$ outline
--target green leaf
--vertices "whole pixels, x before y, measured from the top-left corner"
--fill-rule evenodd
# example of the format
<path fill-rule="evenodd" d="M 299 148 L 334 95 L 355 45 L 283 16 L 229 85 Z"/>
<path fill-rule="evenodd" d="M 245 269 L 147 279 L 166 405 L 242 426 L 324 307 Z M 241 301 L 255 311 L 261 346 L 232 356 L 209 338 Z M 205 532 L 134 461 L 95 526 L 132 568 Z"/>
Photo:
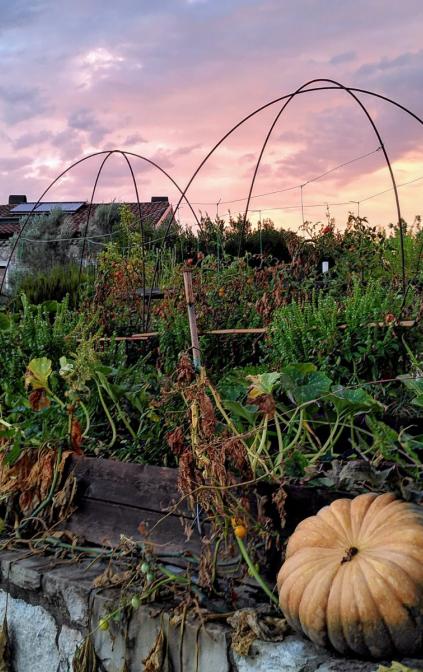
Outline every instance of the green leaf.
<path fill-rule="evenodd" d="M 249 397 L 252 399 L 263 394 L 272 394 L 275 384 L 279 381 L 280 377 L 280 373 L 276 372 L 271 372 L 267 373 L 263 373 L 258 375 L 251 375 L 247 376 L 247 380 L 249 380 L 251 384 L 249 393 Z"/>
<path fill-rule="evenodd" d="M 294 403 L 300 404 L 312 401 L 330 392 L 332 382 L 328 376 L 322 372 L 317 370 L 316 366 L 310 363 L 303 364 L 294 364 L 283 367 L 281 375 L 281 383 L 283 389 Z"/>
<path fill-rule="evenodd" d="M 95 368 L 95 372 L 102 375 L 106 377 L 116 372 L 116 370 L 112 367 L 104 365 L 96 365 Z"/>
<path fill-rule="evenodd" d="M 354 413 L 365 412 L 372 410 L 380 410 L 384 406 L 377 401 L 362 388 L 349 389 L 342 386 L 333 386 L 331 392 L 330 399 L 339 412 L 346 411 L 350 411 Z"/>
<path fill-rule="evenodd" d="M 423 393 L 422 395 L 415 397 L 411 402 L 414 406 L 421 407 L 423 407 Z"/>
<path fill-rule="evenodd" d="M 0 314 L 0 331 L 9 331 L 11 326 L 11 320 L 9 316 L 2 312 Z"/>
<path fill-rule="evenodd" d="M 423 377 L 420 376 L 412 377 L 406 374 L 407 375 L 402 375 L 397 377 L 406 387 L 417 395 L 423 395 Z"/>
<path fill-rule="evenodd" d="M 54 300 L 47 300 L 41 304 L 42 308 L 47 312 L 52 313 L 57 313 L 58 311 L 59 305 L 58 301 Z"/>
<path fill-rule="evenodd" d="M 12 466 L 16 463 L 19 458 L 21 454 L 21 437 L 18 435 L 16 435 L 12 447 L 8 451 L 5 456 L 5 462 L 8 466 Z"/>
<path fill-rule="evenodd" d="M 66 358 L 65 356 L 61 356 L 59 360 L 60 366 L 59 375 L 63 377 L 66 377 L 74 371 L 74 363 Z"/>
<path fill-rule="evenodd" d="M 52 365 L 51 360 L 45 357 L 43 357 L 34 359 L 28 364 L 25 376 L 25 383 L 26 387 L 30 386 L 34 389 L 44 389 L 48 388 L 48 379 L 52 372 Z"/>
<path fill-rule="evenodd" d="M 236 418 L 246 420 L 250 425 L 254 425 L 257 417 L 257 412 L 250 411 L 249 409 L 238 402 L 234 401 L 224 400 L 223 404 L 226 410 L 227 410 L 232 414 L 232 420 L 234 415 Z"/>

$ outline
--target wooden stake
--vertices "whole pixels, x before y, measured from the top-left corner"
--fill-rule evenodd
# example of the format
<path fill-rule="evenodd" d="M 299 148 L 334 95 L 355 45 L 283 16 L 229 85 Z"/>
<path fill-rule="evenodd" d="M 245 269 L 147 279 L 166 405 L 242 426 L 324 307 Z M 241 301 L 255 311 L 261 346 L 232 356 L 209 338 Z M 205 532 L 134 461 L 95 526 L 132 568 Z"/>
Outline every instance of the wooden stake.
<path fill-rule="evenodd" d="M 199 342 L 197 325 L 195 312 L 194 297 L 192 285 L 192 273 L 191 269 L 184 269 L 183 271 L 185 294 L 186 299 L 190 331 L 192 348 L 193 362 L 195 370 L 199 372 L 201 368 L 201 359 Z"/>

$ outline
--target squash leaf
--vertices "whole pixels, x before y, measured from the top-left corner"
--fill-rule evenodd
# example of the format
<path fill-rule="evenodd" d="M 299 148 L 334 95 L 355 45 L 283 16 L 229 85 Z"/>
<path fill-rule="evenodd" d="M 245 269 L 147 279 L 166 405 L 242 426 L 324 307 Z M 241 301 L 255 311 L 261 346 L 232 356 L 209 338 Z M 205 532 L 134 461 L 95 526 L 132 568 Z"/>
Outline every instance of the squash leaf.
<path fill-rule="evenodd" d="M 249 380 L 251 384 L 249 390 L 249 399 L 254 400 L 255 398 L 264 394 L 272 394 L 275 384 L 279 381 L 280 377 L 280 373 L 276 372 L 269 372 L 256 375 L 248 375 L 246 380 Z"/>
<path fill-rule="evenodd" d="M 330 390 L 332 382 L 328 376 L 322 372 L 317 370 L 317 367 L 311 363 L 303 363 L 301 364 L 292 364 L 287 366 L 282 369 L 281 378 L 282 387 L 292 402 L 297 404 L 301 404 L 315 400 L 322 396 L 327 394 Z"/>
<path fill-rule="evenodd" d="M 346 411 L 356 413 L 373 411 L 383 409 L 383 405 L 375 399 L 362 388 L 348 388 L 338 385 L 332 387 L 330 398 L 335 407 L 339 412 Z"/>
<path fill-rule="evenodd" d="M 33 390 L 40 389 L 48 389 L 48 380 L 52 372 L 52 365 L 51 360 L 45 357 L 32 359 L 27 367 L 27 370 L 25 374 L 25 385 L 27 388 L 31 386 Z"/>

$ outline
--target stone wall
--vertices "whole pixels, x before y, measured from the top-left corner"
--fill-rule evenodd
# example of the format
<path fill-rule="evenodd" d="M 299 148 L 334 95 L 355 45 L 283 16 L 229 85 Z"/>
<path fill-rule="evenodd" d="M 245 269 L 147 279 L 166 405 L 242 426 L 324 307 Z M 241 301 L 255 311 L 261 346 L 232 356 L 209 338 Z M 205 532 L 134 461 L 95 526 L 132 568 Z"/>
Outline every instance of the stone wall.
<path fill-rule="evenodd" d="M 6 611 L 13 658 L 13 669 L 17 672 L 71 672 L 75 649 L 87 634 L 95 630 L 99 619 L 118 602 L 118 591 L 92 589 L 92 579 L 102 571 L 99 562 L 90 567 L 88 561 L 70 565 L 66 562 L 41 556 L 25 557 L 18 553 L 6 552 L 1 554 L 0 611 L 0 623 Z M 231 631 L 228 625 L 189 620 L 181 630 L 181 623 L 173 619 L 170 608 L 161 604 L 152 604 L 135 610 L 129 623 L 111 622 L 110 631 L 94 631 L 93 640 L 98 659 L 100 672 L 122 672 L 126 662 L 128 672 L 139 672 L 145 668 L 143 661 L 149 654 L 162 630 L 167 640 L 167 657 L 162 666 L 163 672 L 374 672 L 378 666 L 374 663 L 346 660 L 317 648 L 303 638 L 291 635 L 279 643 L 255 641 L 249 657 L 241 657 L 231 650 Z M 416 669 L 423 670 L 423 661 L 403 661 Z"/>

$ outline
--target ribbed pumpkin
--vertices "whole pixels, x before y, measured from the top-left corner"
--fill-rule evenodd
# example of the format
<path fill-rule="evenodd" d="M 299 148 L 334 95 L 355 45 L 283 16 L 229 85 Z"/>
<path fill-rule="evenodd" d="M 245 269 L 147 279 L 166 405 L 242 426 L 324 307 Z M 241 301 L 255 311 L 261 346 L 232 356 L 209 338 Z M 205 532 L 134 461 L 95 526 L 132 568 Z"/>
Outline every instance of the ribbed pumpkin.
<path fill-rule="evenodd" d="M 404 502 L 389 494 L 363 494 L 352 500 L 339 499 L 299 524 L 288 542 L 285 561 L 278 575 L 279 602 L 286 618 L 293 628 L 304 633 L 315 643 L 322 646 L 330 645 L 339 652 L 371 658 L 384 658 L 394 655 L 411 655 L 421 652 L 423 635 L 423 510 L 418 506 Z"/>

